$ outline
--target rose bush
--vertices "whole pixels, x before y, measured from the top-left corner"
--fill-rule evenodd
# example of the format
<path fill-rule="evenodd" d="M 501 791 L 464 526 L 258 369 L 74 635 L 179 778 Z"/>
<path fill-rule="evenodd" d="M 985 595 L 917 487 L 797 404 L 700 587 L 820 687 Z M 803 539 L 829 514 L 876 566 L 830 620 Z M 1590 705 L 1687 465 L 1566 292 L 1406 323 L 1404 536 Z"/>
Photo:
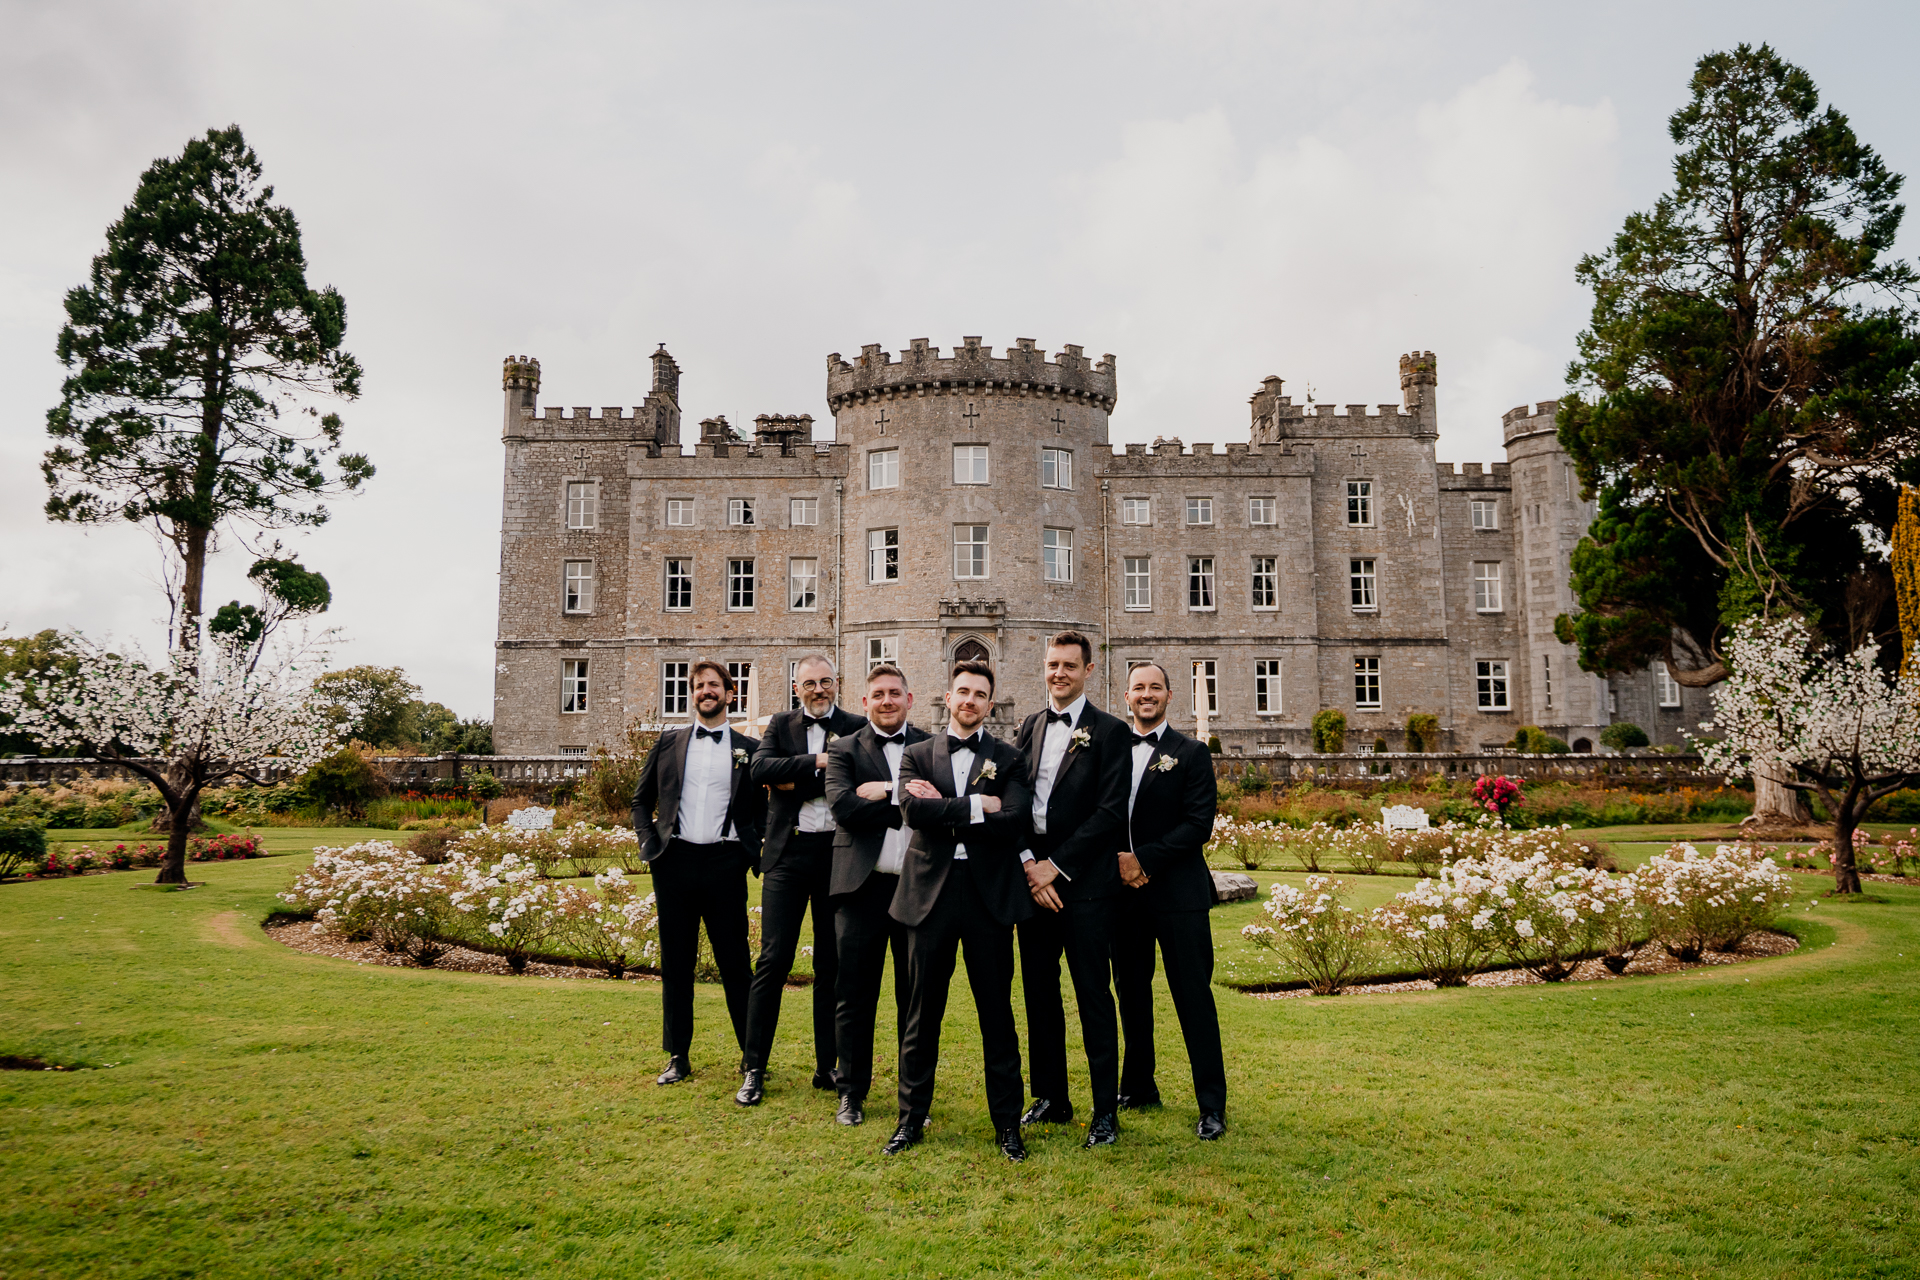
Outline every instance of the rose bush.
<path fill-rule="evenodd" d="M 1309 876 L 1304 890 L 1282 883 L 1275 883 L 1263 908 L 1271 924 L 1249 924 L 1241 931 L 1252 943 L 1278 952 L 1307 982 L 1311 990 L 1318 995 L 1336 995 L 1346 986 L 1368 949 L 1367 918 L 1344 904 L 1347 885 L 1324 876 Z"/>
<path fill-rule="evenodd" d="M 1691 962 L 1707 951 L 1731 951 L 1750 934 L 1770 925 L 1791 896 L 1790 878 L 1778 868 L 1771 856 L 1748 844 L 1718 846 L 1711 855 L 1704 855 L 1690 843 L 1675 843 L 1665 854 L 1655 856 L 1634 873 L 1652 934 L 1674 957 Z"/>

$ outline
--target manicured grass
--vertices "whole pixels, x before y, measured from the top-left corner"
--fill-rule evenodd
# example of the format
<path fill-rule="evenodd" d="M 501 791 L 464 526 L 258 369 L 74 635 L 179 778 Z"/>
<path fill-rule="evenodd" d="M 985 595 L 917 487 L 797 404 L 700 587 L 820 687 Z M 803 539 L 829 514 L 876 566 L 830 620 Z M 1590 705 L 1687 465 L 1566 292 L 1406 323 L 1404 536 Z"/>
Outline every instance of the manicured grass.
<path fill-rule="evenodd" d="M 1162 992 L 1161 1111 L 1126 1115 L 1119 1147 L 1080 1151 L 1076 1126 L 1030 1136 L 1031 1160 L 1013 1168 L 990 1148 L 966 985 L 956 983 L 933 1131 L 926 1145 L 896 1161 L 877 1154 L 890 1126 L 881 1095 L 865 1128 L 835 1127 L 828 1098 L 807 1088 L 806 993 L 789 993 L 766 1106 L 733 1107 L 732 1048 L 717 987 L 700 989 L 694 1082 L 658 1090 L 658 985 L 507 979 L 355 965 L 280 948 L 256 929 L 299 859 L 195 864 L 209 887 L 182 893 L 130 892 L 136 873 L 0 886 L 0 1052 L 112 1069 L 0 1075 L 7 1195 L 0 1199 L 0 1276 L 1085 1276 L 1908 1276 L 1920 1239 L 1910 1206 L 1920 1155 L 1910 1100 L 1920 1085 L 1920 890 L 1875 885 L 1881 901 L 1796 909 L 1790 925 L 1811 945 L 1779 960 L 1613 983 L 1269 1002 L 1218 991 L 1232 1086 L 1227 1139 L 1199 1145 L 1179 1035 Z M 1258 910 L 1249 902 L 1214 912 L 1222 943 Z"/>

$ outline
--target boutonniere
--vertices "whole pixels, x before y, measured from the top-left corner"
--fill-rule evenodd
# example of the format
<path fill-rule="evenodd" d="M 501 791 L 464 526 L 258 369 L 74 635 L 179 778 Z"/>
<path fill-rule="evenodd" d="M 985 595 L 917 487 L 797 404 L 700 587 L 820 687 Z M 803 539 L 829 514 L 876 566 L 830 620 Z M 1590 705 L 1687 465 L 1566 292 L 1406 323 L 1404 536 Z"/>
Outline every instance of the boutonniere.
<path fill-rule="evenodd" d="M 825 732 L 823 742 L 823 748 L 837 740 L 838 734 L 830 730 Z"/>
<path fill-rule="evenodd" d="M 1071 736 L 1070 745 L 1070 750 L 1084 749 L 1090 747 L 1091 741 L 1090 732 L 1083 728 L 1074 731 Z"/>
<path fill-rule="evenodd" d="M 745 767 L 748 762 L 748 752 L 743 748 L 736 748 L 732 754 L 735 765 L 739 767 Z"/>
<path fill-rule="evenodd" d="M 1175 757 L 1161 753 L 1148 767 L 1153 771 L 1165 773 L 1172 770 L 1176 765 Z"/>
<path fill-rule="evenodd" d="M 997 767 L 994 761 L 988 760 L 981 765 L 977 775 L 977 780 L 993 780 L 997 775 Z"/>

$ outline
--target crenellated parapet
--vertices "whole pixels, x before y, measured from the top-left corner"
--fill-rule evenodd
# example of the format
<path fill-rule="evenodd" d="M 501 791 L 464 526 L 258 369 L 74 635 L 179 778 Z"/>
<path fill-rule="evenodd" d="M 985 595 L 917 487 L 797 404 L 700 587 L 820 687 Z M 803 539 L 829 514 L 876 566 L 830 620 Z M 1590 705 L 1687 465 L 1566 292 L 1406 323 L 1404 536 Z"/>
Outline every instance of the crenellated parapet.
<path fill-rule="evenodd" d="M 1510 445 L 1528 436 L 1554 432 L 1557 407 L 1557 399 L 1538 402 L 1531 406 L 1524 404 L 1511 409 L 1502 415 L 1503 433 L 1503 443 Z"/>
<path fill-rule="evenodd" d="M 925 339 L 914 339 L 897 360 L 877 344 L 866 345 L 851 363 L 836 352 L 828 356 L 828 404 L 833 411 L 868 400 L 945 394 L 996 395 L 1080 400 L 1110 414 L 1118 398 L 1115 358 L 1109 353 L 1096 362 L 1085 356 L 1080 346 L 1069 344 L 1050 361 L 1031 339 L 1017 339 L 1015 346 L 997 359 L 978 337 L 968 337 L 945 358 Z"/>
<path fill-rule="evenodd" d="M 1443 463 L 1436 465 L 1437 482 L 1439 489 L 1446 492 L 1465 491 L 1505 491 L 1511 489 L 1511 468 L 1508 462 L 1496 462 L 1484 465 L 1476 462 Z"/>
<path fill-rule="evenodd" d="M 1120 453 L 1103 452 L 1095 457 L 1096 473 L 1103 478 L 1138 480 L 1160 478 L 1312 476 L 1315 468 L 1314 445 L 1301 440 L 1282 443 L 1229 443 L 1218 453 L 1211 442 L 1197 442 L 1189 446 L 1176 438 L 1162 439 L 1149 444 L 1128 443 Z"/>

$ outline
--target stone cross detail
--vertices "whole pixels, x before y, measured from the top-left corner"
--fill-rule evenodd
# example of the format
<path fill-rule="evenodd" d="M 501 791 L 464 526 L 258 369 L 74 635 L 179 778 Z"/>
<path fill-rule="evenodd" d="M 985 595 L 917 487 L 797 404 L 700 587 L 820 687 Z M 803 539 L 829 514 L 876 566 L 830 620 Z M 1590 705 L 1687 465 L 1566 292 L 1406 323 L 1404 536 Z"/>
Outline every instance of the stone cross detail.
<path fill-rule="evenodd" d="M 975 407 L 974 402 L 968 401 L 966 410 L 961 416 L 967 420 L 967 428 L 971 434 L 977 424 L 977 420 L 981 416 Z"/>
<path fill-rule="evenodd" d="M 885 407 L 882 405 L 879 415 L 875 420 L 879 430 L 878 434 L 884 435 L 886 432 L 886 426 L 889 420 L 887 416 Z"/>
<path fill-rule="evenodd" d="M 578 464 L 580 471 L 585 472 L 591 460 L 589 452 L 585 444 L 581 444 L 575 456 L 575 460 Z"/>
<path fill-rule="evenodd" d="M 1063 433 L 1064 418 L 1060 409 L 1057 407 L 1055 413 L 1050 421 L 1055 425 L 1056 436 Z"/>

